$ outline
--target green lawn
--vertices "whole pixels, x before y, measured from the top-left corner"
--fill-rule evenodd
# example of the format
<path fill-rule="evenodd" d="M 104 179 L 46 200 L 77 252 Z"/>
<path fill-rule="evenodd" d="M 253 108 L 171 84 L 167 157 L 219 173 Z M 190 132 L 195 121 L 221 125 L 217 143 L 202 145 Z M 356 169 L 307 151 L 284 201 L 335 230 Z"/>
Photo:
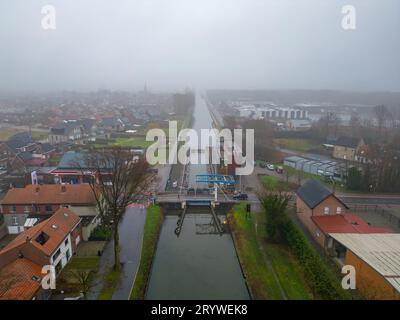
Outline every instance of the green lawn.
<path fill-rule="evenodd" d="M 58 166 L 59 163 L 62 157 L 61 155 L 54 155 L 49 158 L 48 162 L 50 166 Z"/>
<path fill-rule="evenodd" d="M 245 207 L 244 203 L 236 206 L 229 216 L 230 225 L 234 233 L 235 241 L 242 266 L 245 272 L 248 284 L 255 299 L 290 299 L 313 299 L 301 274 L 298 262 L 290 253 L 287 247 L 280 245 L 266 243 L 264 239 L 265 231 L 262 222 L 259 218 L 261 214 L 253 214 L 250 218 L 246 218 Z M 254 223 L 257 222 L 257 231 Z"/>
<path fill-rule="evenodd" d="M 306 152 L 315 149 L 320 149 L 321 145 L 307 139 L 284 138 L 277 138 L 279 139 L 274 139 L 274 143 L 280 147 L 286 149 L 293 150 L 301 152 Z"/>
<path fill-rule="evenodd" d="M 0 141 L 4 141 L 8 140 L 11 137 L 17 133 L 23 132 L 24 130 L 16 128 L 0 128 Z"/>
<path fill-rule="evenodd" d="M 33 131 L 31 131 L 32 139 L 35 140 L 39 141 L 46 140 L 48 139 L 48 132 L 38 131 L 31 130 Z"/>
<path fill-rule="evenodd" d="M 265 262 L 256 237 L 254 224 L 251 219 L 246 218 L 245 207 L 243 204 L 235 206 L 235 207 L 228 217 L 235 241 L 240 261 L 246 277 L 246 280 L 252 293 L 254 299 L 275 299 L 279 300 L 284 298 L 281 293 L 278 284 L 275 279 L 271 270 Z"/>
<path fill-rule="evenodd" d="M 98 300 L 111 300 L 114 292 L 119 282 L 120 278 L 122 274 L 122 269 L 119 271 L 114 271 L 112 268 L 108 274 L 105 280 L 104 285 L 99 295 Z"/>
<path fill-rule="evenodd" d="M 271 243 L 266 240 L 265 217 L 264 213 L 258 213 L 253 215 L 254 222 L 256 220 L 258 241 L 260 242 L 265 253 L 270 259 L 274 270 L 284 291 L 287 298 L 291 300 L 306 300 L 313 299 L 313 296 L 304 276 L 301 267 L 300 263 L 292 254 L 288 246 L 281 244 Z"/>
<path fill-rule="evenodd" d="M 140 264 L 138 270 L 133 288 L 131 293 L 130 300 L 140 300 L 144 299 L 148 280 L 151 271 L 151 267 L 154 255 L 156 251 L 157 243 L 160 230 L 162 225 L 163 217 L 160 206 L 155 205 L 150 205 L 147 210 L 147 214 L 144 229 L 144 233 L 142 247 Z"/>
<path fill-rule="evenodd" d="M 146 148 L 155 142 L 150 141 L 146 141 L 145 137 L 132 137 L 130 138 L 116 138 L 115 140 L 115 144 L 116 146 L 125 147 L 132 147 Z"/>
<path fill-rule="evenodd" d="M 71 295 L 79 295 L 82 289 L 81 284 L 76 276 L 77 273 L 82 272 L 92 272 L 91 282 L 98 268 L 100 257 L 96 256 L 74 256 L 62 271 L 60 275 L 57 280 L 57 291 L 64 291 L 64 293 Z"/>
<path fill-rule="evenodd" d="M 287 181 L 283 181 L 277 177 L 273 176 L 265 175 L 259 175 L 260 179 L 263 184 L 267 189 L 268 190 L 273 190 L 288 191 L 289 189 L 289 185 L 285 182 Z"/>

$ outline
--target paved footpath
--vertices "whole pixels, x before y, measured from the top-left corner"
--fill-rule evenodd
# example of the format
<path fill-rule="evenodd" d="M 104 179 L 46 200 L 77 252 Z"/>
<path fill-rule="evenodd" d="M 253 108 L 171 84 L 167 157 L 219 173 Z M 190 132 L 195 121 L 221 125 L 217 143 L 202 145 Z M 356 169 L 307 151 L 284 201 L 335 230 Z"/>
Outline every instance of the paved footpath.
<path fill-rule="evenodd" d="M 123 273 L 120 282 L 115 291 L 112 298 L 114 300 L 129 300 L 130 295 L 134 280 L 139 266 L 141 253 L 143 233 L 146 214 L 146 207 L 129 207 L 120 225 L 121 260 L 123 267 Z"/>
<path fill-rule="evenodd" d="M 140 260 L 143 233 L 146 214 L 146 208 L 141 205 L 139 206 L 129 206 L 119 226 L 120 241 L 121 247 L 121 262 L 123 266 L 123 273 L 119 283 L 112 297 L 113 300 L 128 300 L 129 298 Z M 95 284 L 90 290 L 88 297 L 89 300 L 96 300 L 104 285 L 104 278 L 112 267 L 114 261 L 113 240 L 111 240 L 106 245 L 100 260 L 98 272 L 96 276 Z"/>

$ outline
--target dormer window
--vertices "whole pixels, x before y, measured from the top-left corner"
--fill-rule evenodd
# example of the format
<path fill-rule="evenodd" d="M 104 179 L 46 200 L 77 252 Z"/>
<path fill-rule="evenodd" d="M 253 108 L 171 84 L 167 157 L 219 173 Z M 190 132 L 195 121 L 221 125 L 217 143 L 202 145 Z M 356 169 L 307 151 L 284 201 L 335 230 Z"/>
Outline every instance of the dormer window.
<path fill-rule="evenodd" d="M 46 233 L 42 232 L 36 237 L 35 241 L 40 244 L 43 245 L 48 241 L 49 237 Z"/>

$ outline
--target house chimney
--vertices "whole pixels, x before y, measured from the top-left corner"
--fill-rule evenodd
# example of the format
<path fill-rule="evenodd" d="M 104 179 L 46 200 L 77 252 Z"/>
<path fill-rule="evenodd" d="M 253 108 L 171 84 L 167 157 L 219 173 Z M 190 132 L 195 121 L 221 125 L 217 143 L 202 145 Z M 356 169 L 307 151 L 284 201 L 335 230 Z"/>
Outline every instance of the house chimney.
<path fill-rule="evenodd" d="M 62 185 L 61 188 L 61 192 L 66 192 L 66 185 Z"/>

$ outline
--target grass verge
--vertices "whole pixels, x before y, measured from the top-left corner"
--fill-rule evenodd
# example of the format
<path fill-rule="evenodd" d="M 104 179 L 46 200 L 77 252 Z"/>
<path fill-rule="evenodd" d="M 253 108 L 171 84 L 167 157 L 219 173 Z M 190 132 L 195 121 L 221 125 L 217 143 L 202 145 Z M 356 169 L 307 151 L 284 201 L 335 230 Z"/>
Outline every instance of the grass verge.
<path fill-rule="evenodd" d="M 156 205 L 150 205 L 147 210 L 147 214 L 144 228 L 144 232 L 141 255 L 140 263 L 130 297 L 131 300 L 143 300 L 145 296 L 145 293 L 149 277 L 151 271 L 151 267 L 154 255 L 156 250 L 159 234 L 162 224 L 163 218 L 160 207 Z"/>
<path fill-rule="evenodd" d="M 251 293 L 254 299 L 283 299 L 281 292 L 272 272 L 265 262 L 257 240 L 254 225 L 251 219 L 246 217 L 245 206 L 244 204 L 239 204 L 234 207 L 228 218 L 238 253 L 239 258 L 246 278 L 247 283 L 250 288 Z"/>
<path fill-rule="evenodd" d="M 322 148 L 321 145 L 307 139 L 287 138 L 277 138 L 279 139 L 274 139 L 274 143 L 280 147 L 286 149 L 302 152 L 306 152 L 311 150 L 320 149 Z"/>
<path fill-rule="evenodd" d="M 76 275 L 82 272 L 92 272 L 89 281 L 90 283 L 93 279 L 93 277 L 96 272 L 98 268 L 100 258 L 97 256 L 74 256 L 67 265 L 62 271 L 57 281 L 57 290 L 62 291 L 67 294 L 73 296 L 77 296 L 82 290 L 82 284 Z"/>
<path fill-rule="evenodd" d="M 302 270 L 299 260 L 292 254 L 290 249 L 287 245 L 274 243 L 267 241 L 267 234 L 265 225 L 266 219 L 265 215 L 261 213 L 257 214 L 254 214 L 253 218 L 257 227 L 256 234 L 264 252 L 270 260 L 277 277 L 286 297 L 291 300 L 306 300 L 313 299 L 313 295 Z"/>
<path fill-rule="evenodd" d="M 264 243 L 264 237 L 263 224 L 258 220 L 259 214 L 252 215 L 251 217 L 246 217 L 245 206 L 243 203 L 235 206 L 229 216 L 230 225 L 232 230 L 241 264 L 254 299 L 312 299 L 312 295 L 302 275 L 298 261 L 292 255 L 286 246 Z"/>
<path fill-rule="evenodd" d="M 116 271 L 112 269 L 108 274 L 105 280 L 104 285 L 99 295 L 98 300 L 111 300 L 114 292 L 119 282 L 120 278 L 122 274 L 122 267 L 120 271 Z"/>

